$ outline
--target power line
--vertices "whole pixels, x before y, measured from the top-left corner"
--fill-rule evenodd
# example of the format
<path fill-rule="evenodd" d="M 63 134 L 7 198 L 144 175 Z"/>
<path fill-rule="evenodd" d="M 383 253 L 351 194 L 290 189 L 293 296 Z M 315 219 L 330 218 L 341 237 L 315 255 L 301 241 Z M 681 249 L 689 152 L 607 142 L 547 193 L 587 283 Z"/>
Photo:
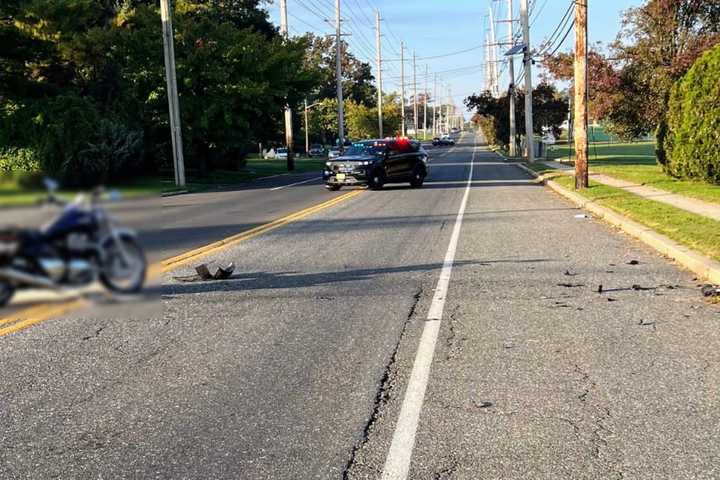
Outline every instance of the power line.
<path fill-rule="evenodd" d="M 418 57 L 417 60 L 430 60 L 452 56 L 458 55 L 469 52 L 473 51 L 478 50 L 485 47 L 485 43 L 480 45 L 475 46 L 465 49 L 452 52 L 430 56 L 424 57 Z M 400 61 L 400 59 L 391 59 L 383 61 L 393 62 Z"/>

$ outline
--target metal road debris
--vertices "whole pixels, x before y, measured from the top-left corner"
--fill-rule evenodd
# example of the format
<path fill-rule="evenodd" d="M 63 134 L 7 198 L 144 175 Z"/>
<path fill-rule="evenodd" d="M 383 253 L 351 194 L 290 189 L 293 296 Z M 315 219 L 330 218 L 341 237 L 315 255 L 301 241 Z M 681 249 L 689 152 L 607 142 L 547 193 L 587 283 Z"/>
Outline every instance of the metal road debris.
<path fill-rule="evenodd" d="M 710 285 L 712 284 L 707 284 L 702 287 L 701 291 L 704 297 L 710 298 L 711 297 L 720 297 L 720 286 Z"/>
<path fill-rule="evenodd" d="M 215 262 L 211 262 L 198 265 L 195 269 L 197 273 L 197 275 L 174 277 L 177 280 L 183 282 L 191 282 L 229 279 L 232 275 L 235 269 L 234 263 L 231 263 L 224 267 L 219 267 L 214 273 L 210 271 L 209 265 L 211 265 Z"/>

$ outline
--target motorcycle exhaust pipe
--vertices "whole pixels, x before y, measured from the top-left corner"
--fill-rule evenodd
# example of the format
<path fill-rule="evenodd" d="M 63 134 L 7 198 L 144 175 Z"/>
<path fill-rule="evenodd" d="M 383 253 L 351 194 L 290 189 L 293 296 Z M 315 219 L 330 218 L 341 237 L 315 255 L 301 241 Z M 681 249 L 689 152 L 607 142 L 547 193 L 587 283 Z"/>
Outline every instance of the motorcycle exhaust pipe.
<path fill-rule="evenodd" d="M 12 268 L 0 268 L 0 278 L 22 285 L 37 287 L 51 289 L 59 289 L 60 287 L 51 280 L 41 276 L 29 274 Z"/>

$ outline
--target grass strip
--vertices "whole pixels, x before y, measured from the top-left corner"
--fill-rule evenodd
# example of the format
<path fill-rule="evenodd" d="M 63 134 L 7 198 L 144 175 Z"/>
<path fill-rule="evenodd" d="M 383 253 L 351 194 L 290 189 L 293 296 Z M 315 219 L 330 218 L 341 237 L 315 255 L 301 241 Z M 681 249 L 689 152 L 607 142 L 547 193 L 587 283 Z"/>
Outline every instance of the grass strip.
<path fill-rule="evenodd" d="M 645 199 L 621 189 L 598 184 L 592 184 L 588 189 L 575 191 L 580 194 L 600 205 L 607 207 L 680 243 L 708 257 L 720 261 L 720 222 L 709 219 L 656 201 Z M 569 189 L 574 189 L 574 178 L 570 176 L 564 176 L 553 179 L 559 184 Z"/>
<path fill-rule="evenodd" d="M 618 179 L 653 187 L 673 193 L 713 203 L 720 203 L 720 186 L 711 184 L 701 181 L 682 179 L 677 179 L 667 175 L 657 163 L 654 150 L 655 146 L 653 142 L 636 142 L 632 143 L 604 144 L 591 144 L 589 150 L 589 164 L 592 171 L 614 177 Z M 572 146 L 562 145 L 555 145 L 548 154 L 549 159 L 574 160 L 574 150 Z"/>

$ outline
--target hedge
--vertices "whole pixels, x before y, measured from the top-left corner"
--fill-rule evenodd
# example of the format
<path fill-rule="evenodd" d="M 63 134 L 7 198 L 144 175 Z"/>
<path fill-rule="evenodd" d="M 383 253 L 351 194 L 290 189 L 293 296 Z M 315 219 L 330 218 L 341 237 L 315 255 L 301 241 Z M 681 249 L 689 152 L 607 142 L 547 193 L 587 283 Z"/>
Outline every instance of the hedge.
<path fill-rule="evenodd" d="M 676 177 L 700 179 L 720 185 L 720 43 L 699 58 L 683 78 L 676 83 L 672 90 L 666 120 L 666 134 L 662 144 L 666 158 L 663 167 L 668 173 Z"/>

